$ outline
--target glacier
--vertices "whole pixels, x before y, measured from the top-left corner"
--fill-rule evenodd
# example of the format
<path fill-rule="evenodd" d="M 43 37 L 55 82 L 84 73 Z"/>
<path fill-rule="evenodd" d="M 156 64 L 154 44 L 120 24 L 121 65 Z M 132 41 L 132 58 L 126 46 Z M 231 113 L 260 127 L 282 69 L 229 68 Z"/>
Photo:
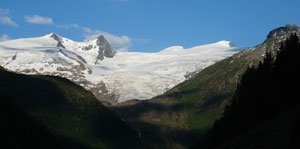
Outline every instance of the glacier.
<path fill-rule="evenodd" d="M 189 78 L 194 74 L 215 63 L 236 53 L 236 49 L 230 41 L 221 41 L 214 43 L 185 49 L 181 46 L 176 46 L 170 47 L 155 53 L 131 52 L 127 52 L 115 51 L 102 35 L 96 39 L 83 42 L 76 42 L 66 38 L 59 36 L 53 33 L 40 37 L 28 38 L 24 38 L 0 42 L 0 65 L 9 70 L 26 74 L 33 74 L 52 75 L 64 77 L 82 86 L 86 89 L 92 91 L 95 96 L 101 101 L 108 105 L 122 102 L 133 99 L 146 100 L 162 94 L 182 82 Z"/>

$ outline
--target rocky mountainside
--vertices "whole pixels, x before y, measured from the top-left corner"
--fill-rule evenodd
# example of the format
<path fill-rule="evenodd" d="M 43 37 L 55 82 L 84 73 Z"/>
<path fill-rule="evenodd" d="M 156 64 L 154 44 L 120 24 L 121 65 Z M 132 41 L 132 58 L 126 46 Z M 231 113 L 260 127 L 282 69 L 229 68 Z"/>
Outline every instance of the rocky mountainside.
<path fill-rule="evenodd" d="M 102 35 L 95 39 L 84 42 L 76 42 L 53 33 L 41 37 L 17 39 L 3 42 L 0 42 L 0 65 L 9 70 L 26 74 L 32 74 L 51 75 L 64 77 L 72 81 L 90 91 L 100 100 L 106 104 L 113 104 L 133 99 L 145 100 L 161 94 L 190 77 L 204 68 L 235 53 L 236 49 L 231 42 L 225 41 L 221 41 L 216 43 L 185 49 L 179 46 L 171 47 L 156 53 L 124 52 L 116 52 L 108 42 Z"/>
<path fill-rule="evenodd" d="M 276 54 L 281 42 L 285 41 L 292 33 L 300 34 L 298 27 L 289 25 L 286 26 L 275 29 L 271 31 L 264 42 L 252 48 L 246 49 L 239 52 L 230 57 L 220 61 L 206 68 L 192 77 L 188 80 L 181 83 L 162 95 L 147 101 L 140 101 L 134 100 L 118 104 L 112 108 L 114 110 L 126 121 L 143 134 L 144 141 L 150 144 L 156 143 L 157 146 L 168 148 L 185 148 L 190 146 L 209 130 L 213 126 L 214 122 L 222 116 L 225 107 L 230 103 L 240 78 L 246 69 L 250 66 L 257 66 L 259 62 L 263 59 L 266 51 L 270 51 Z"/>

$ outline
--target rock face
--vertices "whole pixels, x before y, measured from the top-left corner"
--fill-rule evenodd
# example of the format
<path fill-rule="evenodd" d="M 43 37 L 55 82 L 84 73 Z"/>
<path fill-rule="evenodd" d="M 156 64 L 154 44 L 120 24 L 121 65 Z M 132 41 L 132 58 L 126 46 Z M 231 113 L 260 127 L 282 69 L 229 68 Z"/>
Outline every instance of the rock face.
<path fill-rule="evenodd" d="M 107 41 L 104 37 L 105 36 L 101 35 L 97 38 L 96 44 L 99 48 L 97 59 L 97 61 L 95 62 L 97 65 L 99 59 L 100 60 L 102 61 L 104 59 L 104 55 L 106 57 L 112 58 L 116 53 L 116 52 L 112 47 Z"/>
<path fill-rule="evenodd" d="M 275 37 L 284 36 L 288 36 L 293 33 L 298 33 L 300 32 L 300 28 L 296 25 L 292 25 L 288 24 L 286 26 L 277 28 L 273 30 L 268 34 L 267 38 L 268 39 L 266 40 L 271 39 Z"/>
<path fill-rule="evenodd" d="M 269 32 L 266 39 L 263 44 L 261 44 L 255 47 L 256 48 L 260 48 L 264 50 L 264 51 L 268 50 L 272 50 L 271 51 L 274 55 L 276 51 L 272 49 L 278 49 L 280 47 L 280 43 L 285 41 L 290 35 L 295 33 L 299 35 L 300 35 L 300 29 L 297 25 L 293 25 L 287 24 L 286 26 L 280 27 L 273 30 Z"/>
<path fill-rule="evenodd" d="M 57 47 L 65 49 L 65 46 L 61 43 L 63 42 L 62 37 L 61 37 L 54 33 L 53 32 L 51 36 L 50 34 L 50 37 L 57 41 L 57 46 L 56 44 Z"/>
<path fill-rule="evenodd" d="M 99 37 L 94 40 L 96 40 L 95 45 L 91 44 L 82 47 L 82 50 L 87 51 L 94 49 L 98 50 L 97 54 L 98 54 L 95 61 L 95 64 L 100 64 L 100 61 L 103 61 L 105 56 L 106 57 L 110 58 L 114 57 L 117 52 L 116 51 L 111 45 L 105 38 L 103 35 L 100 35 Z M 66 49 L 66 48 L 63 43 L 65 43 L 64 42 L 63 38 L 58 35 L 54 33 L 52 33 L 51 32 L 50 37 L 57 41 L 56 47 Z"/>
<path fill-rule="evenodd" d="M 54 33 L 51 33 L 50 37 L 54 39 L 59 42 L 63 41 L 62 40 L 62 37 L 61 37 Z"/>
<path fill-rule="evenodd" d="M 229 44 L 230 47 L 236 47 L 231 41 Z"/>

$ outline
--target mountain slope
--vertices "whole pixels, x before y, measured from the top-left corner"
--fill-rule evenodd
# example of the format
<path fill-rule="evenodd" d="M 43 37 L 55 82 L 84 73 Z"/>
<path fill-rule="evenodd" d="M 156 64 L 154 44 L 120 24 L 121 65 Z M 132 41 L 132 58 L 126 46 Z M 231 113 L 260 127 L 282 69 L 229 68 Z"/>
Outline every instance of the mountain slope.
<path fill-rule="evenodd" d="M 250 149 L 261 148 L 268 149 L 279 148 L 286 149 L 290 148 L 292 149 L 300 147 L 299 143 L 297 142 L 297 138 L 299 138 L 299 123 L 300 125 L 299 116 L 300 116 L 299 105 L 292 108 L 287 111 L 281 112 L 280 114 L 273 117 L 261 123 L 254 126 L 248 130 L 244 133 L 239 135 L 239 136 L 229 140 L 223 144 L 217 145 L 214 148 L 226 149 L 240 149 L 245 148 Z M 213 146 L 207 147 L 202 144 L 197 144 L 192 148 L 208 148 L 213 148 Z"/>
<path fill-rule="evenodd" d="M 195 147 L 200 148 L 284 148 L 296 148 L 299 144 L 296 139 L 300 132 L 298 127 L 300 112 L 299 107 L 300 103 L 299 96 L 299 88 L 295 88 L 295 85 L 300 83 L 299 72 L 294 68 L 298 68 L 300 64 L 298 57 L 300 53 L 300 43 L 298 35 L 292 34 L 281 46 L 277 55 L 273 58 L 270 53 L 266 53 L 266 56 L 257 68 L 248 68 L 246 72 L 244 73 L 233 98 L 232 104 L 227 107 L 226 108 L 222 118 L 215 123 L 213 128 L 208 133 Z"/>
<path fill-rule="evenodd" d="M 271 31 L 266 40 L 261 44 L 249 49 L 244 50 L 230 57 L 220 61 L 208 67 L 194 76 L 190 79 L 176 86 L 164 94 L 147 101 L 130 101 L 116 105 L 113 108 L 120 116 L 138 130 L 144 134 L 144 139 L 150 142 L 158 142 L 157 145 L 161 145 L 167 148 L 184 148 L 189 146 L 195 142 L 213 126 L 214 122 L 222 116 L 225 106 L 229 104 L 236 89 L 236 86 L 245 70 L 250 66 L 256 66 L 260 60 L 262 60 L 266 51 L 270 51 L 276 54 L 276 50 L 280 46 L 280 42 L 285 40 L 293 33 L 300 33 L 299 27 L 288 25 Z"/>
<path fill-rule="evenodd" d="M 140 99 L 138 100 L 148 99 L 161 94 L 190 77 L 204 68 L 235 53 L 235 48 L 229 41 L 221 41 L 216 43 L 185 49 L 182 47 L 171 47 L 156 53 L 126 52 L 116 52 L 106 40 L 104 36 L 100 36 L 96 39 L 84 42 L 75 42 L 66 38 L 61 37 L 56 34 L 52 33 L 42 37 L 32 38 L 27 38 L 0 42 L 0 65 L 9 70 L 27 74 L 34 74 L 51 75 L 65 77 L 88 90 L 93 92 L 94 95 L 105 104 L 113 104 L 133 99 Z"/>
<path fill-rule="evenodd" d="M 1 97 L 5 97 L 10 102 L 17 107 L 27 112 L 30 117 L 35 121 L 37 121 L 46 128 L 55 139 L 66 148 L 133 148 L 139 144 L 138 135 L 112 112 L 101 104 L 91 93 L 78 86 L 66 79 L 50 76 L 38 76 L 34 75 L 28 76 L 14 73 L 1 69 L 0 72 L 0 93 Z"/>
<path fill-rule="evenodd" d="M 0 136 L 1 142 L 0 147 L 3 148 L 50 148 L 48 149 L 57 148 L 62 148 L 62 147 L 50 132 L 40 123 L 36 121 L 29 116 L 27 112 L 17 107 L 11 103 L 10 99 L 1 95 L 0 96 Z"/>

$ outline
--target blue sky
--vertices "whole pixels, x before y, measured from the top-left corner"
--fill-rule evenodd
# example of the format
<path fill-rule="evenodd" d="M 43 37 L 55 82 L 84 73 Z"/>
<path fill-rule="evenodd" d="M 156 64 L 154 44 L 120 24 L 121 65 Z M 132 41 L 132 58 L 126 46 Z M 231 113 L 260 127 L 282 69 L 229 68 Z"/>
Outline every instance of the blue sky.
<path fill-rule="evenodd" d="M 77 41 L 82 41 L 86 39 L 90 39 L 100 34 L 104 34 L 113 45 L 117 49 L 132 51 L 155 52 L 171 46 L 183 46 L 187 48 L 199 45 L 211 43 L 223 40 L 229 40 L 239 47 L 251 47 L 264 41 L 269 31 L 275 28 L 289 24 L 295 24 L 300 25 L 300 0 L 294 0 L 208 0 L 120 0 L 34 0 L 1 0 L 0 11 L 0 39 L 2 40 L 26 37 L 41 36 L 49 33 L 54 32 L 64 37 Z"/>

